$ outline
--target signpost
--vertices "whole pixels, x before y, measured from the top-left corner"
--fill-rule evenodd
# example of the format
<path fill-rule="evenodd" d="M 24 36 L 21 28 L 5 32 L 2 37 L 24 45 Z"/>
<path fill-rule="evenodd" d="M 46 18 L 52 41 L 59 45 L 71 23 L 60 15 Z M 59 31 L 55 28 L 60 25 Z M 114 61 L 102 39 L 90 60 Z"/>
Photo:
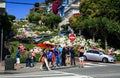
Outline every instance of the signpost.
<path fill-rule="evenodd" d="M 69 34 L 69 38 L 71 42 L 75 40 L 76 38 L 76 34 L 71 34 L 73 33 Z"/>

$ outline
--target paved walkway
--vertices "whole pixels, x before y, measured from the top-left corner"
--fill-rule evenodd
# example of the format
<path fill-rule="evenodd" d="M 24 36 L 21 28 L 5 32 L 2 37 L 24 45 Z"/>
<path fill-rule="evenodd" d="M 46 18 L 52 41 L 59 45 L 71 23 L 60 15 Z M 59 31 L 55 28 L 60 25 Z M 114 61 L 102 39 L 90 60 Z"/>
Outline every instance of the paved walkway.
<path fill-rule="evenodd" d="M 0 72 L 0 74 L 6 74 L 19 73 L 24 73 L 31 72 L 40 71 L 44 71 L 46 70 L 41 70 L 40 68 L 40 64 L 42 63 L 36 63 L 34 67 L 28 67 L 30 68 L 25 67 L 25 63 L 23 63 L 22 62 L 21 67 L 20 69 L 12 70 L 5 70 L 5 66 L 2 66 Z M 67 66 L 63 66 L 57 67 L 51 70 L 63 69 L 73 67 L 75 66 L 68 65 Z M 15 66 L 14 68 L 16 68 Z"/>

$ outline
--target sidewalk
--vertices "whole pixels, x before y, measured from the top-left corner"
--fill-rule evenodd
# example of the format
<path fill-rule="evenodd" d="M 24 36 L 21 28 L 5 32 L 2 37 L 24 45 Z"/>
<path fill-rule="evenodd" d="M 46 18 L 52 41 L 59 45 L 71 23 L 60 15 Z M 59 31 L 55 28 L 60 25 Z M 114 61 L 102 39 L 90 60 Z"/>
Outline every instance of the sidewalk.
<path fill-rule="evenodd" d="M 21 68 L 16 70 L 5 70 L 5 67 L 4 66 L 2 66 L 2 70 L 0 70 L 0 74 L 15 74 L 15 73 L 28 73 L 28 72 L 35 72 L 35 71 L 47 71 L 47 70 L 42 70 L 40 69 L 40 63 L 37 62 L 35 65 L 35 67 L 30 67 L 28 68 L 25 66 L 25 63 L 23 63 L 21 64 Z M 65 68 L 71 68 L 71 67 L 75 67 L 75 66 L 67 65 L 67 66 L 60 66 L 60 67 L 57 67 L 51 70 L 57 70 L 57 69 L 65 69 Z M 16 68 L 16 67 L 13 67 Z M 77 66 L 77 65 L 76 66 Z"/>

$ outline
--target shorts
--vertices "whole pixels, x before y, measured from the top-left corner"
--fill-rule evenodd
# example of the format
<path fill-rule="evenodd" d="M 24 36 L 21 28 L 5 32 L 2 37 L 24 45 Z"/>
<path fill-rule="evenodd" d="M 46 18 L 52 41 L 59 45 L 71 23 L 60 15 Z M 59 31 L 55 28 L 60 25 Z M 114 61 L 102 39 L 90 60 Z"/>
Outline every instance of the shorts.
<path fill-rule="evenodd" d="M 70 57 L 70 54 L 67 54 L 66 57 Z"/>
<path fill-rule="evenodd" d="M 20 64 L 20 58 L 16 58 L 16 63 L 19 64 Z"/>
<path fill-rule="evenodd" d="M 84 57 L 79 57 L 79 60 L 84 60 Z"/>
<path fill-rule="evenodd" d="M 52 59 L 48 59 L 48 62 L 52 62 Z"/>

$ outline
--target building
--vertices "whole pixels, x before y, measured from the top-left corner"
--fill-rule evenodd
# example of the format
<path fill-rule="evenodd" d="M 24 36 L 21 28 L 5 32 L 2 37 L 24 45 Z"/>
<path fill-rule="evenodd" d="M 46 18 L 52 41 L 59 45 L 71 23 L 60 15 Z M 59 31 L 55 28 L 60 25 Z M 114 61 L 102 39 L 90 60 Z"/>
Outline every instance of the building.
<path fill-rule="evenodd" d="M 53 13 L 58 15 L 59 14 L 63 19 L 63 21 L 58 25 L 62 26 L 61 25 L 69 24 L 69 18 L 75 14 L 79 14 L 79 9 L 78 9 L 80 2 L 80 0 L 57 0 L 52 3 L 50 3 L 47 5 L 44 3 L 38 3 L 40 2 L 35 3 L 34 8 L 31 9 L 30 12 L 34 12 L 38 10 L 42 9 L 46 10 L 46 13 L 50 13 L 53 12 Z"/>
<path fill-rule="evenodd" d="M 66 2 L 63 2 L 64 6 L 64 10 L 62 11 L 63 10 L 59 10 L 60 15 L 63 17 L 63 21 L 59 24 L 60 26 L 65 24 L 69 24 L 69 18 L 74 15 L 76 14 L 80 14 L 79 10 L 78 6 L 79 8 L 80 0 L 63 0 Z"/>

